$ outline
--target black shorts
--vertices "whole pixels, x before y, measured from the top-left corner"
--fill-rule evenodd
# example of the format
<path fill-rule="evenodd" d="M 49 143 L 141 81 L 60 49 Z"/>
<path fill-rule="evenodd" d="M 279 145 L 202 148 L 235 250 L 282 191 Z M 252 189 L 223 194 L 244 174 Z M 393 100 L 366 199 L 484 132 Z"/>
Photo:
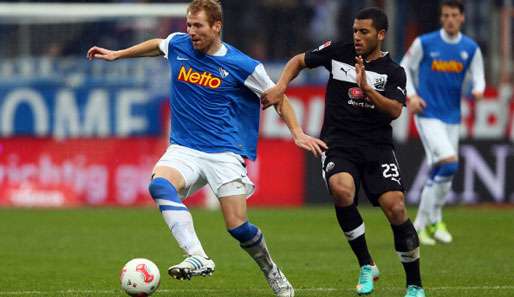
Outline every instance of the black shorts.
<path fill-rule="evenodd" d="M 358 193 L 361 183 L 369 201 L 375 206 L 379 206 L 378 199 L 383 193 L 391 191 L 405 191 L 401 178 L 401 174 L 399 165 L 392 147 L 356 148 L 348 148 L 339 148 L 329 149 L 322 158 L 322 173 L 328 189 L 330 190 L 328 181 L 331 176 L 338 173 L 345 172 L 349 173 L 354 178 L 356 192 L 354 197 L 358 197 Z M 354 198 L 356 205 L 359 199 Z"/>

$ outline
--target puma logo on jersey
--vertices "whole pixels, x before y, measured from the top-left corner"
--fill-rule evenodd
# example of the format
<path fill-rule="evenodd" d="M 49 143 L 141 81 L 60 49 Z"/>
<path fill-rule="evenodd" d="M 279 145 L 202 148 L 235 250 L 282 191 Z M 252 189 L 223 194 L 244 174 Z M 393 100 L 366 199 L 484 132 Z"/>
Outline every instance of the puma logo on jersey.
<path fill-rule="evenodd" d="M 205 71 L 202 73 L 195 71 L 192 67 L 187 69 L 186 70 L 185 66 L 181 66 L 177 80 L 181 81 L 201 86 L 206 87 L 213 89 L 217 89 L 221 86 L 222 80 L 208 72 Z"/>
<path fill-rule="evenodd" d="M 391 177 L 391 180 L 397 182 L 400 186 L 401 184 L 400 179 L 399 178 Z"/>

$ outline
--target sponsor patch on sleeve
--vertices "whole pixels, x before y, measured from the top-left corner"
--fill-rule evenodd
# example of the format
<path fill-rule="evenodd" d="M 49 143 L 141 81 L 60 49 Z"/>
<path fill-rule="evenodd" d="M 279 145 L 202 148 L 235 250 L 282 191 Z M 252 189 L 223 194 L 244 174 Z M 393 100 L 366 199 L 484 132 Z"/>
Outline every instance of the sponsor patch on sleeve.
<path fill-rule="evenodd" d="M 325 48 L 329 47 L 331 45 L 332 41 L 327 41 L 321 45 L 316 49 L 313 51 L 320 51 L 324 49 Z"/>

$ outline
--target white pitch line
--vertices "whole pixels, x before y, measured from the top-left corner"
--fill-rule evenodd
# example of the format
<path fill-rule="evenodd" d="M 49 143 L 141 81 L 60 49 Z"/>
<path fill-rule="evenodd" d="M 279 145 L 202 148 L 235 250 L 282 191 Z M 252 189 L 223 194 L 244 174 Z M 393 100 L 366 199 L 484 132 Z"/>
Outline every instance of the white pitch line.
<path fill-rule="evenodd" d="M 64 294 L 68 293 L 81 294 L 109 294 L 118 295 L 121 290 L 71 290 L 49 291 L 37 291 L 33 290 L 31 291 L 4 291 L 0 292 L 0 295 L 32 295 L 55 294 Z M 463 286 L 457 286 L 453 287 L 449 286 L 443 286 L 441 287 L 426 287 L 428 291 L 434 290 L 441 291 L 455 291 L 478 290 L 514 290 L 514 286 L 471 286 L 467 287 Z M 266 289 L 248 289 L 247 290 L 241 289 L 161 289 L 157 292 L 167 293 L 180 292 L 221 292 L 232 291 L 236 292 L 241 291 L 267 291 L 270 289 Z M 354 289 L 334 288 L 298 288 L 294 291 L 302 291 L 306 292 L 313 291 L 354 291 Z M 383 287 L 377 289 L 382 290 L 389 290 L 393 291 L 398 290 L 402 290 L 405 288 L 395 287 Z"/>

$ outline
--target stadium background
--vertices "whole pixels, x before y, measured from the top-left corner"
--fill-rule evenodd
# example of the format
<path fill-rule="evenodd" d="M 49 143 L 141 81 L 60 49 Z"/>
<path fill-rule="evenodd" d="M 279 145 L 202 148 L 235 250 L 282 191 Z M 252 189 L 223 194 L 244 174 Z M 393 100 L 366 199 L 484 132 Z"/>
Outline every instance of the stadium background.
<path fill-rule="evenodd" d="M 0 280 L 0 296 L 121 296 L 118 271 L 129 258 L 150 257 L 161 269 L 161 285 L 155 296 L 270 296 L 270 291 L 255 265 L 226 232 L 219 213 L 200 206 L 216 207 L 217 203 L 206 190 L 189 199 L 197 232 L 210 256 L 217 261 L 215 277 L 182 282 L 166 279 L 165 268 L 180 261 L 183 253 L 174 242 L 147 192 L 147 186 L 152 166 L 166 148 L 168 129 L 168 70 L 164 58 L 125 60 L 112 63 L 85 61 L 86 50 L 94 44 L 114 49 L 125 47 L 148 38 L 164 37 L 170 32 L 184 30 L 184 4 L 179 1 L 167 1 L 164 9 L 155 1 L 111 1 L 92 5 L 93 1 L 80 1 L 82 6 L 12 1 L 0 3 L 0 254 L 4 272 Z M 445 210 L 445 219 L 455 239 L 451 245 L 421 246 L 423 284 L 430 297 L 514 297 L 513 275 L 514 241 L 512 229 L 514 206 L 514 104 L 512 98 L 512 0 L 491 1 L 465 0 L 467 19 L 464 31 L 478 41 L 484 52 L 487 84 L 486 100 L 476 103 L 468 98 L 469 85 L 464 93 L 461 165 L 450 200 L 453 205 Z M 248 165 L 250 175 L 257 185 L 257 193 L 248 201 L 253 207 L 248 216 L 264 231 L 274 257 L 295 287 L 298 296 L 352 296 L 358 272 L 356 262 L 337 224 L 319 173 L 319 160 L 300 150 L 292 143 L 287 129 L 271 110 L 262 113 L 258 160 Z M 383 7 L 390 17 L 391 25 L 385 47 L 398 62 L 415 36 L 438 28 L 438 1 L 383 0 L 266 0 L 252 1 L 222 0 L 226 12 L 223 39 L 264 62 L 270 75 L 276 79 L 288 57 L 330 39 L 350 39 L 353 16 L 362 6 L 376 5 Z M 380 209 L 360 207 L 365 220 L 368 245 L 382 272 L 375 297 L 404 296 L 403 270 L 394 253 L 391 231 Z M 426 171 L 422 149 L 410 116 L 405 112 L 396 122 L 394 134 L 404 178 L 408 185 L 409 214 L 413 217 Z M 317 136 L 322 122 L 324 84 L 327 74 L 323 70 L 308 72 L 298 77 L 288 93 L 305 131 Z"/>
<path fill-rule="evenodd" d="M 185 29 L 184 17 L 116 16 L 116 9 L 133 5 L 151 5 L 142 1 L 123 1 L 111 8 L 115 16 L 87 18 L 80 8 L 69 8 L 69 17 L 65 8 L 51 10 L 43 0 L 26 7 L 30 14 L 9 12 L 9 4 L 2 5 L 0 67 L 0 206 L 46 206 L 115 205 L 128 206 L 152 203 L 146 189 L 152 166 L 167 146 L 168 124 L 168 71 L 164 59 L 125 60 L 112 63 L 97 61 L 88 63 L 84 57 L 88 48 L 93 45 L 116 49 L 126 47 L 148 38 L 167 36 L 169 32 L 181 31 Z M 512 16 L 511 1 L 466 1 L 467 17 L 464 32 L 476 39 L 482 48 L 485 59 L 487 86 L 486 99 L 477 103 L 467 98 L 469 86 L 464 91 L 461 165 L 450 201 L 454 203 L 474 203 L 481 202 L 514 203 L 513 167 L 514 163 L 514 105 L 512 101 Z M 225 12 L 223 39 L 264 62 L 271 76 L 276 79 L 285 61 L 293 55 L 331 39 L 351 40 L 352 17 L 359 9 L 368 5 L 382 6 L 390 16 L 391 24 L 385 47 L 398 62 L 415 36 L 438 28 L 438 1 L 377 1 L 291 0 L 287 1 L 223 1 Z M 319 161 L 295 147 L 286 128 L 271 110 L 262 113 L 258 160 L 249 164 L 249 174 L 257 185 L 257 191 L 249 204 L 257 206 L 297 206 L 330 201 L 320 177 Z M 402 117 L 395 122 L 395 136 L 404 179 L 408 186 L 408 203 L 416 204 L 427 168 L 423 161 L 423 152 L 410 115 L 404 111 Z M 300 76 L 288 93 L 304 129 L 312 135 L 318 135 L 322 122 L 324 85 L 327 73 L 320 69 Z M 193 205 L 209 205 L 209 191 L 202 191 L 187 202 Z"/>

